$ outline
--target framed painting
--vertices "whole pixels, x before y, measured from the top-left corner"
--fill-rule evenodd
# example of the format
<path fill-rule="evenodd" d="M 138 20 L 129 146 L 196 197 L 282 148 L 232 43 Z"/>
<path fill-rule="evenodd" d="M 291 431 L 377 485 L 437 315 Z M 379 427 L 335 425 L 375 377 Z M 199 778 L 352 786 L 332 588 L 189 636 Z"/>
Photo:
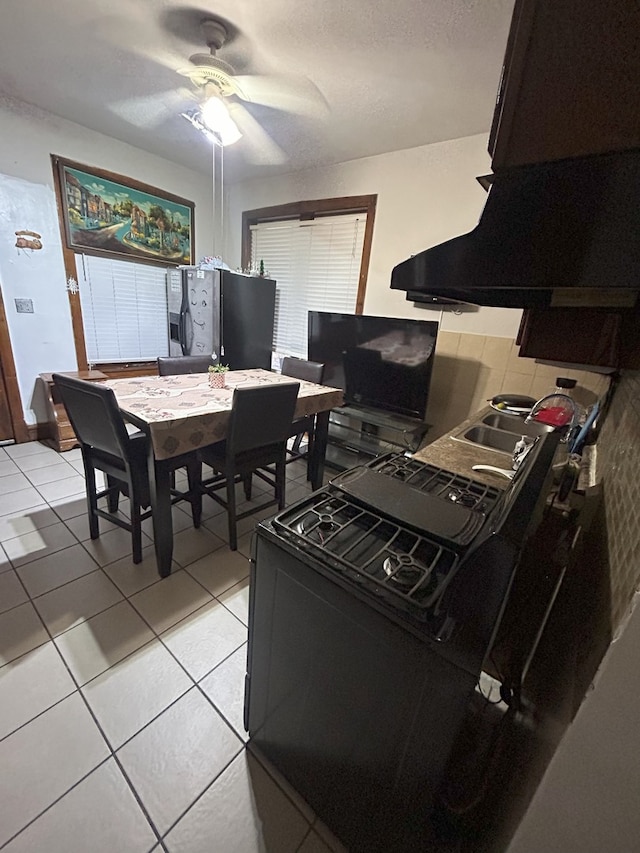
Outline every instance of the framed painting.
<path fill-rule="evenodd" d="M 73 251 L 133 261 L 142 261 L 167 266 L 194 263 L 194 203 L 156 188 L 119 175 L 52 156 L 61 217 L 63 221 L 66 246 Z"/>

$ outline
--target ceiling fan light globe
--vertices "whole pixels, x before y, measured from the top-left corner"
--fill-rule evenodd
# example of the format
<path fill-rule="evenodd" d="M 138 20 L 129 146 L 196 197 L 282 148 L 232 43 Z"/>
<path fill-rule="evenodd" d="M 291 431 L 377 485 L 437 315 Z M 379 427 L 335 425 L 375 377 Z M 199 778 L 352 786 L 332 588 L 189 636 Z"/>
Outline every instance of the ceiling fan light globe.
<path fill-rule="evenodd" d="M 230 118 L 228 126 L 218 132 L 223 146 L 227 146 L 233 144 L 241 139 L 242 135 L 233 121 Z"/>
<path fill-rule="evenodd" d="M 223 146 L 232 144 L 241 138 L 241 134 L 235 123 L 231 118 L 227 108 L 222 99 L 214 96 L 205 101 L 201 108 L 201 112 L 203 123 L 212 131 L 218 135 Z"/>
<path fill-rule="evenodd" d="M 231 120 L 226 106 L 219 97 L 214 96 L 207 99 L 201 106 L 201 112 L 203 120 L 207 127 L 214 132 L 218 132 Z"/>

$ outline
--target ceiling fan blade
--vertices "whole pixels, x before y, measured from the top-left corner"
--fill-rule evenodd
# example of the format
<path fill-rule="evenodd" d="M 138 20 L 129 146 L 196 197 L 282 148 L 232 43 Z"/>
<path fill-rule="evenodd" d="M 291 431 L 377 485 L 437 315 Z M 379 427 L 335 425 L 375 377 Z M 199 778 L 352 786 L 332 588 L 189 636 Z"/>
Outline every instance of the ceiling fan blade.
<path fill-rule="evenodd" d="M 160 17 L 149 14 L 148 7 L 140 3 L 128 3 L 125 14 L 107 12 L 99 15 L 98 21 L 94 14 L 82 28 L 82 36 L 91 39 L 109 47 L 123 60 L 128 56 L 141 58 L 172 72 L 184 61 L 184 44 L 165 31 Z"/>
<path fill-rule="evenodd" d="M 197 95 L 192 91 L 183 87 L 148 95 L 141 95 L 107 105 L 107 109 L 134 126 L 145 128 L 151 128 L 158 127 L 166 120 L 174 116 L 182 107 L 186 107 L 197 100 Z"/>
<path fill-rule="evenodd" d="M 243 152 L 251 162 L 260 165 L 276 165 L 285 163 L 288 159 L 286 154 L 250 113 L 246 108 L 239 103 L 229 103 L 228 107 L 230 115 L 242 134 L 241 146 Z"/>
<path fill-rule="evenodd" d="M 316 85 L 306 77 L 300 77 L 293 81 L 283 76 L 265 75 L 236 75 L 233 79 L 239 97 L 243 100 L 276 109 L 312 117 L 326 115 L 329 111 L 328 103 Z"/>

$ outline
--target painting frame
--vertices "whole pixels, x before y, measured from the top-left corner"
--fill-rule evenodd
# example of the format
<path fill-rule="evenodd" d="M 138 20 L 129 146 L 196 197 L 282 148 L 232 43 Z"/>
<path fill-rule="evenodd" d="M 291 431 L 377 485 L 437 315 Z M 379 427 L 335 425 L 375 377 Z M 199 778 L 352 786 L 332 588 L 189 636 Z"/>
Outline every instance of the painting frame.
<path fill-rule="evenodd" d="M 76 253 L 96 255 L 116 259 L 164 266 L 193 265 L 195 261 L 195 204 L 191 201 L 125 176 L 53 155 L 52 159 L 62 234 L 66 248 Z"/>

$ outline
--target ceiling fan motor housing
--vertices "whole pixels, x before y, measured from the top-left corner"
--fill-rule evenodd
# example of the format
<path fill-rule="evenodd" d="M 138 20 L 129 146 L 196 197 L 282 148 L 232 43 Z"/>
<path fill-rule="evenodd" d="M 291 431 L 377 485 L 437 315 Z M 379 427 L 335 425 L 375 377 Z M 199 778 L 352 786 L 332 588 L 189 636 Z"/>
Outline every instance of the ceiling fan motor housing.
<path fill-rule="evenodd" d="M 193 68 L 186 69 L 182 72 L 191 79 L 194 84 L 201 86 L 211 83 L 216 86 L 218 94 L 222 96 L 227 96 L 237 93 L 233 80 L 235 72 L 232 66 L 215 56 L 217 50 L 223 46 L 227 39 L 227 30 L 220 22 L 210 19 L 201 22 L 201 28 L 207 45 L 210 49 L 210 54 L 200 53 L 193 54 L 190 58 Z"/>
<path fill-rule="evenodd" d="M 212 52 L 221 48 L 227 40 L 227 29 L 219 22 L 212 19 L 208 19 L 201 22 L 201 29 L 204 35 L 206 44 Z"/>
<path fill-rule="evenodd" d="M 207 54 L 194 54 L 189 58 L 194 67 L 181 71 L 187 76 L 198 86 L 203 86 L 208 83 L 214 83 L 223 97 L 235 93 L 235 87 L 233 83 L 234 70 L 228 63 Z"/>

